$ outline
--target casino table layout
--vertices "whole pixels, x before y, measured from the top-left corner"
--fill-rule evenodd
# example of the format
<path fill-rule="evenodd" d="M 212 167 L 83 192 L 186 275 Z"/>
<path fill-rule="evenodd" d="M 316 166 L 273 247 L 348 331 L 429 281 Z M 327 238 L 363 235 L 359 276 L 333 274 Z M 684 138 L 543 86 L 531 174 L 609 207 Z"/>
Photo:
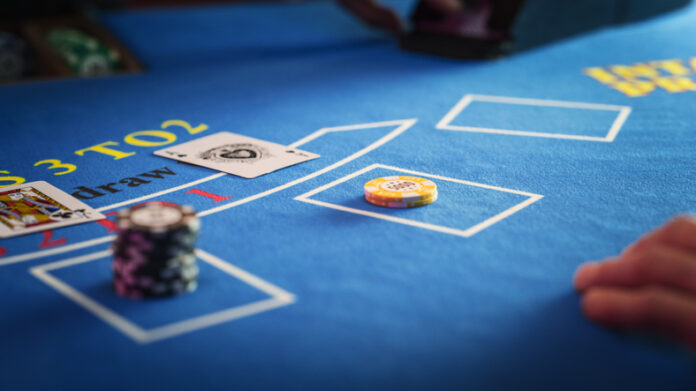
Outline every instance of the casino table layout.
<path fill-rule="evenodd" d="M 45 180 L 106 214 L 107 220 L 0 240 L 0 390 L 67 390 L 444 389 L 696 390 L 696 366 L 692 353 L 663 340 L 640 334 L 622 334 L 593 325 L 582 316 L 571 275 L 581 263 L 614 255 L 642 234 L 679 213 L 696 213 L 696 14 L 694 6 L 647 21 L 600 30 L 504 58 L 487 61 L 456 61 L 401 51 L 394 40 L 362 25 L 330 2 L 313 2 L 110 11 L 97 16 L 148 67 L 144 73 L 90 79 L 24 83 L 0 87 L 0 114 L 3 138 L 0 185 Z M 201 270 L 198 291 L 173 298 L 137 301 L 116 296 L 111 287 L 111 252 L 115 211 L 147 201 L 167 201 L 194 206 L 203 225 L 195 253 Z M 315 152 L 322 157 L 250 180 L 152 155 L 155 150 L 221 131 L 229 131 Z M 364 202 L 362 185 L 371 178 L 391 175 L 416 175 L 437 182 L 440 197 L 433 205 L 403 210 L 381 208 Z M 387 1 L 405 16 L 413 1 Z"/>

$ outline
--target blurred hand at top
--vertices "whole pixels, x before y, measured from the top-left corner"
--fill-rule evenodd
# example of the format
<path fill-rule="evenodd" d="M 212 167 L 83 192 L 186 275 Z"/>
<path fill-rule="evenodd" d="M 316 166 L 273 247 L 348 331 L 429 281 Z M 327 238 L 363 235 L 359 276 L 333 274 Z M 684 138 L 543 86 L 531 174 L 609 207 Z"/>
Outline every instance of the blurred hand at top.
<path fill-rule="evenodd" d="M 393 10 L 380 4 L 378 0 L 337 0 L 341 5 L 365 23 L 371 26 L 386 30 L 396 35 L 404 33 L 404 23 Z M 427 4 L 430 8 L 441 10 L 445 12 L 454 12 L 460 10 L 462 7 L 460 0 L 422 0 L 422 2 Z"/>

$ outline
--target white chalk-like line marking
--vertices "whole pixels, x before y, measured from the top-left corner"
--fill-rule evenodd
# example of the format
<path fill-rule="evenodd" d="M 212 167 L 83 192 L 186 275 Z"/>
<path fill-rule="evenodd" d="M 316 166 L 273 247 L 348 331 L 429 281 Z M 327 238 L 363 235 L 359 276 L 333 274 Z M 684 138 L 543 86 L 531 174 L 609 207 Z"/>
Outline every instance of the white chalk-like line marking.
<path fill-rule="evenodd" d="M 498 134 L 518 136 L 549 138 L 575 140 L 603 142 L 611 142 L 604 137 L 600 137 L 554 133 L 550 133 L 526 131 L 514 130 L 498 129 L 478 127 L 460 126 L 452 126 L 448 128 L 440 128 L 444 130 L 461 131 L 479 133 Z"/>
<path fill-rule="evenodd" d="M 626 121 L 631 112 L 631 108 L 627 106 L 549 100 L 493 96 L 467 94 L 437 123 L 436 129 L 443 130 L 471 132 L 548 138 L 602 142 L 613 142 Z M 558 133 L 528 131 L 469 126 L 451 125 L 452 121 L 467 107 L 474 101 L 504 104 L 508 104 L 576 109 L 617 111 L 618 115 L 605 137 L 599 137 Z"/>
<path fill-rule="evenodd" d="M 155 198 L 163 195 L 181 190 L 187 188 L 219 178 L 228 175 L 225 173 L 216 173 L 218 174 L 211 175 L 207 177 L 178 186 L 170 188 L 165 190 L 129 200 L 105 206 L 95 209 L 98 211 L 104 211 L 112 209 L 120 208 L 124 206 L 145 201 L 149 199 Z"/>
<path fill-rule="evenodd" d="M 63 246 L 30 253 L 13 256 L 5 258 L 0 258 L 0 266 L 3 266 L 26 261 L 38 258 L 51 256 L 88 247 L 110 242 L 115 239 L 115 235 L 111 235 L 72 244 Z"/>
<path fill-rule="evenodd" d="M 465 95 L 435 126 L 436 129 L 451 129 L 450 123 L 473 101 L 473 95 Z"/>
<path fill-rule="evenodd" d="M 544 197 L 541 195 L 534 195 L 528 199 L 516 205 L 515 205 L 500 213 L 487 219 L 486 220 L 471 227 L 465 231 L 471 236 L 503 220 L 504 219 L 509 217 L 530 205 L 538 201 Z"/>
<path fill-rule="evenodd" d="M 197 213 L 200 218 L 223 211 L 267 196 L 286 189 L 326 173 L 362 156 L 387 143 L 414 125 L 418 119 L 405 119 L 334 127 L 322 128 L 303 138 L 291 144 L 290 147 L 295 148 L 314 140 L 328 133 L 355 130 L 360 130 L 396 126 L 396 128 L 378 140 L 357 152 L 333 164 L 306 176 L 257 194 Z M 67 252 L 112 241 L 116 236 L 110 235 L 65 246 L 57 247 L 53 249 L 27 253 L 0 259 L 0 267 L 5 265 L 32 260 L 38 258 Z M 98 211 L 104 211 L 143 201 L 225 176 L 225 173 L 218 173 L 207 177 L 166 190 L 118 203 L 99 208 Z"/>
<path fill-rule="evenodd" d="M 91 261 L 109 256 L 111 255 L 111 251 L 107 250 L 87 255 L 49 264 L 42 266 L 31 268 L 30 273 L 40 280 L 87 310 L 96 316 L 136 341 L 141 343 L 147 341 L 147 334 L 143 329 L 119 315 L 67 284 L 48 273 L 49 271 Z"/>
<path fill-rule="evenodd" d="M 211 314 L 201 317 L 187 320 L 147 331 L 147 338 L 141 343 L 150 343 L 158 341 L 223 323 L 228 322 L 260 313 L 288 305 L 294 303 L 275 298 L 271 298 L 265 300 L 252 303 Z"/>
<path fill-rule="evenodd" d="M 283 190 L 314 178 L 337 168 L 366 154 L 390 141 L 401 133 L 415 124 L 416 119 L 401 121 L 395 121 L 380 123 L 378 127 L 384 127 L 394 125 L 400 123 L 402 125 L 367 147 L 331 165 L 306 176 L 276 187 L 267 191 L 217 207 L 198 213 L 198 216 L 202 217 L 244 204 Z"/>
<path fill-rule="evenodd" d="M 112 251 L 107 250 L 30 268 L 30 273 L 43 282 L 130 338 L 138 343 L 144 344 L 162 340 L 204 328 L 238 319 L 294 303 L 296 299 L 294 295 L 252 274 L 226 262 L 198 248 L 195 255 L 202 260 L 249 285 L 271 296 L 270 298 L 161 326 L 151 329 L 144 329 L 84 294 L 50 274 L 50 271 L 68 267 L 92 261 L 110 256 Z"/>
<path fill-rule="evenodd" d="M 619 111 L 627 106 L 578 102 L 552 100 L 525 98 L 495 96 L 471 94 L 471 100 L 495 103 L 512 104 L 520 105 L 541 106 L 556 107 L 578 109 L 600 110 Z"/>
<path fill-rule="evenodd" d="M 362 215 L 411 226 L 467 238 L 497 223 L 539 200 L 543 198 L 542 195 L 511 189 L 432 174 L 426 173 L 380 164 L 372 164 L 327 184 L 316 188 L 296 197 L 295 200 L 346 212 Z M 498 191 L 525 196 L 529 198 L 467 229 L 458 229 L 394 216 L 330 203 L 309 198 L 314 195 L 368 172 L 377 168 L 380 168 L 407 173 L 416 176 L 425 177 Z"/>
<path fill-rule="evenodd" d="M 196 249 L 195 253 L 197 257 L 227 273 L 268 294 L 269 295 L 287 302 L 293 302 L 295 297 L 284 290 L 257 277 L 246 271 L 220 259 L 200 249 Z"/>
<path fill-rule="evenodd" d="M 613 142 L 629 116 L 632 110 L 630 107 L 622 107 L 620 112 L 612 126 L 606 138 L 608 142 Z"/>

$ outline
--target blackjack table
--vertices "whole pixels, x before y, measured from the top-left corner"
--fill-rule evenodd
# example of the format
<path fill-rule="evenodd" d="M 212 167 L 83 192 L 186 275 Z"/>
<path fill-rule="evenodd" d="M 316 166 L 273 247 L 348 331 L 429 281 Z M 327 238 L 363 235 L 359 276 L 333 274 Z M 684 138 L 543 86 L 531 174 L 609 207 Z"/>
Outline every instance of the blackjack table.
<path fill-rule="evenodd" d="M 0 240 L 0 389 L 5 390 L 476 390 L 501 389 L 606 390 L 625 389 L 696 390 L 696 365 L 693 354 L 671 342 L 640 334 L 620 333 L 592 324 L 583 315 L 571 280 L 578 265 L 618 254 L 640 236 L 678 214 L 696 212 L 696 100 L 696 5 L 648 20 L 608 27 L 498 58 L 482 60 L 455 60 L 402 50 L 393 37 L 362 25 L 333 2 L 194 6 L 100 12 L 96 17 L 145 65 L 142 72 L 92 78 L 38 81 L 0 86 L 0 117 L 3 140 L 0 161 L 0 187 L 45 180 L 105 215 L 105 219 Z M 195 292 L 168 298 L 133 300 L 113 293 L 112 249 L 117 211 L 152 201 L 190 205 L 202 223 L 194 252 L 201 272 Z M 319 154 L 318 158 L 250 179 L 154 155 L 154 151 L 224 131 L 244 135 Z M 366 203 L 363 185 L 371 179 L 390 176 L 416 176 L 438 184 L 438 201 L 426 206 L 400 210 Z M 385 1 L 406 19 L 414 1 Z"/>

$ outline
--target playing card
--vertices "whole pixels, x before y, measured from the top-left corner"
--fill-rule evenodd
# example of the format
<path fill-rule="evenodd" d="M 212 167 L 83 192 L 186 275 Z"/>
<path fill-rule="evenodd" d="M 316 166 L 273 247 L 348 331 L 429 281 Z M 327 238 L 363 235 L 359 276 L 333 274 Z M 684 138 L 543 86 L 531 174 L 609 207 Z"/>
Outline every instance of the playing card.
<path fill-rule="evenodd" d="M 103 219 L 106 217 L 73 197 L 44 181 L 37 181 L 8 187 L 0 188 L 0 238 L 5 238 L 77 224 Z"/>
<path fill-rule="evenodd" d="M 318 158 L 319 155 L 277 144 L 229 132 L 222 132 L 156 151 L 155 155 L 205 167 L 246 178 L 253 178 L 290 166 Z"/>

